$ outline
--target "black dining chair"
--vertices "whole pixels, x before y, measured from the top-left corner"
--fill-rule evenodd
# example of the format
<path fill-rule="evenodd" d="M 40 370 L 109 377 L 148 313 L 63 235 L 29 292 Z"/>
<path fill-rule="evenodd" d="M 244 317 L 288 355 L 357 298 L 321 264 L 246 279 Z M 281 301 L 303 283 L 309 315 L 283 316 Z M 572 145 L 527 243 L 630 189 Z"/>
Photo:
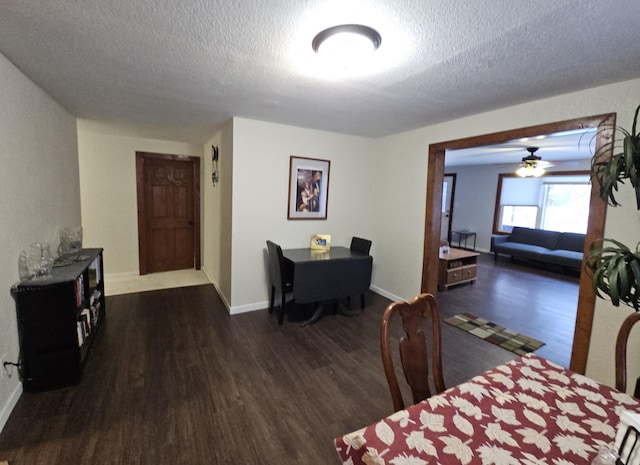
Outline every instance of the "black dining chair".
<path fill-rule="evenodd" d="M 372 241 L 358 237 L 354 236 L 353 235 L 350 246 L 350 250 L 364 254 L 369 255 L 370 250 L 372 243 Z M 365 305 L 365 295 L 363 292 L 360 297 L 361 299 L 361 309 L 364 309 Z M 350 303 L 350 297 L 346 300 Z"/>
<path fill-rule="evenodd" d="M 293 275 L 291 267 L 289 267 L 284 259 L 281 247 L 277 244 L 269 240 L 266 240 L 269 264 L 269 276 L 271 287 L 271 291 L 269 313 L 274 311 L 275 298 L 276 292 L 280 293 L 280 307 L 277 313 L 278 321 L 280 325 L 283 323 L 284 315 L 286 311 L 286 295 L 293 293 Z"/>

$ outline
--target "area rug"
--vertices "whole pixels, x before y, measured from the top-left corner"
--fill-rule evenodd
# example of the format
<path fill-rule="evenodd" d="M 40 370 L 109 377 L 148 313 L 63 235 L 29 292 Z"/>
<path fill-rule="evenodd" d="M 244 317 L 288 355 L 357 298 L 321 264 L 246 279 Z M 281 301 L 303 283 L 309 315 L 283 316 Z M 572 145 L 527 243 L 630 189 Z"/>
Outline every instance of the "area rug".
<path fill-rule="evenodd" d="M 446 319 L 444 321 L 449 324 L 472 334 L 478 337 L 512 352 L 521 355 L 535 351 L 546 343 L 516 332 L 468 313 L 462 313 Z"/>

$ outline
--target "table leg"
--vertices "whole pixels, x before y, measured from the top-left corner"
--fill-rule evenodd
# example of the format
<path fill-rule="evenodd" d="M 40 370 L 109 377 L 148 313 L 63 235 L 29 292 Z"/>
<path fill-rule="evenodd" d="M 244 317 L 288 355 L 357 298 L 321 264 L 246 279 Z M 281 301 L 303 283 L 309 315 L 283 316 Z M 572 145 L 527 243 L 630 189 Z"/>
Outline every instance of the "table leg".
<path fill-rule="evenodd" d="M 323 315 L 325 305 L 332 305 L 334 308 L 334 313 L 338 313 L 342 315 L 348 316 L 352 317 L 361 315 L 359 311 L 355 311 L 348 309 L 342 305 L 339 301 L 334 301 L 330 302 L 322 302 L 318 303 L 316 308 L 314 312 L 310 318 L 301 323 L 301 327 L 303 327 L 311 325 L 318 321 Z"/>
<path fill-rule="evenodd" d="M 324 308 L 324 304 L 322 303 L 318 303 L 314 312 L 310 318 L 301 323 L 301 327 L 305 327 L 306 326 L 311 325 L 318 321 L 322 316 Z"/>
<path fill-rule="evenodd" d="M 359 316 L 360 314 L 361 313 L 357 310 L 352 310 L 348 308 L 343 305 L 338 301 L 334 304 L 337 305 L 337 313 L 338 313 L 345 316 Z"/>

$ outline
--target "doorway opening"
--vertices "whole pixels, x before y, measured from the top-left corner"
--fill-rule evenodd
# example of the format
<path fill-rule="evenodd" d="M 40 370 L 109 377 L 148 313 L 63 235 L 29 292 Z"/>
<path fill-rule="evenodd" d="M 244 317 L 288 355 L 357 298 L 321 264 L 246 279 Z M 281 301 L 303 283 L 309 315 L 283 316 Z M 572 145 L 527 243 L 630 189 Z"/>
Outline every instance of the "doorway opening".
<path fill-rule="evenodd" d="M 441 230 L 441 213 L 445 164 L 445 150 L 450 149 L 459 149 L 501 143 L 517 139 L 555 133 L 565 131 L 589 128 L 597 128 L 595 146 L 596 150 L 603 150 L 615 124 L 615 113 L 600 115 L 516 129 L 433 144 L 429 146 L 424 246 L 423 251 L 423 266 L 421 292 L 437 293 L 438 275 L 438 253 Z M 585 373 L 589 346 L 595 301 L 590 278 L 586 273 L 580 273 L 579 296 L 570 367 L 574 372 Z M 600 244 L 604 233 L 606 203 L 599 198 L 597 181 L 594 181 L 591 188 L 589 221 L 585 242 L 586 250 L 591 243 Z"/>

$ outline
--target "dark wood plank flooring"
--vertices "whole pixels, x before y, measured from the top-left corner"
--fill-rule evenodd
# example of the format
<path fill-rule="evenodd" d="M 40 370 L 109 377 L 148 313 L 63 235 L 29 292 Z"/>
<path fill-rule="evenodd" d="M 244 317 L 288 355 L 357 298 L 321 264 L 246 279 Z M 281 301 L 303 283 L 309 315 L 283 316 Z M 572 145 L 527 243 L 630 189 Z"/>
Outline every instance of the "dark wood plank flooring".
<path fill-rule="evenodd" d="M 501 256 L 494 262 L 493 254 L 481 254 L 478 258 L 478 280 L 473 284 L 463 284 L 438 293 L 438 300 L 442 318 L 463 312 L 471 313 L 546 343 L 536 353 L 565 367 L 569 367 L 576 318 L 579 284 L 579 277 L 577 272 L 538 266 L 534 263 L 524 262 L 511 262 L 508 257 Z"/>
<path fill-rule="evenodd" d="M 278 327 L 275 316 L 262 311 L 229 317 L 212 285 L 107 297 L 107 320 L 89 356 L 82 382 L 77 386 L 34 394 L 24 392 L 0 436 L 0 459 L 9 461 L 11 465 L 114 464 L 297 464 L 339 464 L 332 438 L 362 427 L 390 414 L 392 406 L 381 364 L 379 349 L 379 321 L 388 300 L 369 292 L 365 309 L 359 317 L 328 315 L 311 327 L 302 328 L 291 320 Z M 554 356 L 557 345 L 550 340 L 560 318 L 554 310 L 566 296 L 562 276 L 547 280 L 542 272 L 525 272 L 511 266 L 495 267 L 491 260 L 481 260 L 479 282 L 451 289 L 439 295 L 443 317 L 462 311 L 474 313 L 546 341 L 549 347 L 547 356 Z M 444 372 L 447 385 L 452 386 L 512 358 L 516 355 L 443 323 Z M 542 303 L 545 288 L 552 297 L 552 303 Z M 536 329 L 536 321 L 548 329 Z"/>

